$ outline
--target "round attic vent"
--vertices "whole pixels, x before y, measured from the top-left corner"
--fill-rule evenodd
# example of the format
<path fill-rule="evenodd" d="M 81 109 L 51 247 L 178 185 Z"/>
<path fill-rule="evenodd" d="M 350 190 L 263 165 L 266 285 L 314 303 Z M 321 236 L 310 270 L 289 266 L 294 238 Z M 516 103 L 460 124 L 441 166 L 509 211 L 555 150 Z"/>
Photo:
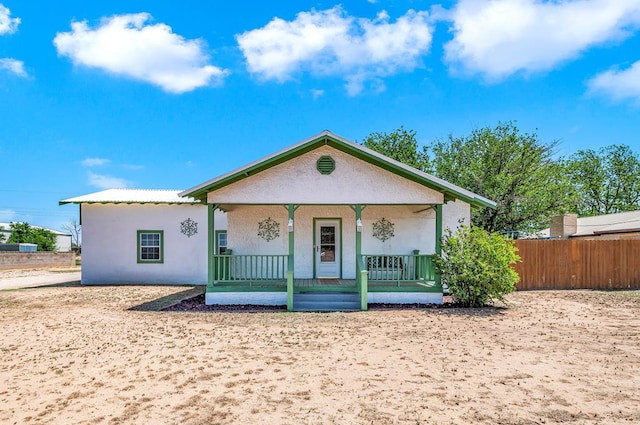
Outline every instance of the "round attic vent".
<path fill-rule="evenodd" d="M 321 156 L 317 161 L 317 169 L 320 173 L 324 175 L 328 175 L 332 173 L 335 169 L 335 163 L 334 159 L 330 156 Z"/>

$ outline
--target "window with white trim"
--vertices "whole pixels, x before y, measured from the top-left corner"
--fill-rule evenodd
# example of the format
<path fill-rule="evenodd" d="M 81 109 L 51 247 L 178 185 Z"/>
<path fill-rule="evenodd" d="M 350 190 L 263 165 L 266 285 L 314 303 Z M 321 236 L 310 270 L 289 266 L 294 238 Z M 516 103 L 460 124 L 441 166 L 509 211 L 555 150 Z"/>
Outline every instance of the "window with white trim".
<path fill-rule="evenodd" d="M 163 263 L 163 231 L 159 230 L 140 230 L 137 232 L 138 244 L 138 263 Z"/>
<path fill-rule="evenodd" d="M 216 254 L 220 255 L 225 253 L 227 250 L 227 232 L 225 231 L 217 231 L 217 250 Z"/>

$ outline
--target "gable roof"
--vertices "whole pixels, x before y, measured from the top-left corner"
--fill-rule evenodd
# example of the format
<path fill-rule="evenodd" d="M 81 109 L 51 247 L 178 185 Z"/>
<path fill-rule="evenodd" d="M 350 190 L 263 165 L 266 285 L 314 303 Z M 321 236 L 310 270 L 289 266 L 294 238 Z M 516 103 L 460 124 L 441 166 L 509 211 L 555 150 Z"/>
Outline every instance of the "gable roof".
<path fill-rule="evenodd" d="M 200 204 L 201 202 L 195 199 L 188 197 L 183 197 L 178 194 L 182 191 L 176 190 L 129 189 L 109 189 L 103 191 L 97 192 L 60 201 L 59 205 L 70 204 L 92 204 L 96 203 L 107 204 Z"/>
<path fill-rule="evenodd" d="M 460 199 L 474 206 L 496 208 L 496 203 L 486 198 L 467 190 L 409 166 L 365 147 L 347 140 L 326 130 L 318 134 L 282 150 L 198 185 L 179 193 L 180 196 L 189 196 L 206 203 L 207 193 L 218 189 L 257 174 L 276 165 L 286 162 L 316 149 L 321 146 L 326 145 L 398 175 L 445 194 L 445 200 L 454 199 Z"/>

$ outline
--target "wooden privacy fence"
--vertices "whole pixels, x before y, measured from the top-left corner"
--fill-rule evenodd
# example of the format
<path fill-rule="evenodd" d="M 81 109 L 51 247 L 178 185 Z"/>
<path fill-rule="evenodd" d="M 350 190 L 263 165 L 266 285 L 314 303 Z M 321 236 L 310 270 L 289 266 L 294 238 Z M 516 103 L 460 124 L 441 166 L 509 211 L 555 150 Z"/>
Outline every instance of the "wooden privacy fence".
<path fill-rule="evenodd" d="M 520 240 L 516 241 L 522 261 L 514 267 L 520 276 L 520 281 L 517 285 L 517 290 L 550 289 L 640 289 L 640 240 L 589 240 L 570 239 L 566 240 Z"/>

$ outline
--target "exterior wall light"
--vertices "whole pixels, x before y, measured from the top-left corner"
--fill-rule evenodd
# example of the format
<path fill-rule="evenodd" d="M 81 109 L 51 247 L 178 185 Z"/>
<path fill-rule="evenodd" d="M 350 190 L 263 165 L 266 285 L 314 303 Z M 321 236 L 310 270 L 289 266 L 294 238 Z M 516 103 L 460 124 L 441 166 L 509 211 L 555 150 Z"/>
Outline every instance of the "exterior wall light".
<path fill-rule="evenodd" d="M 356 222 L 356 228 L 357 232 L 362 232 L 363 226 L 362 220 L 361 219 L 357 219 Z"/>
<path fill-rule="evenodd" d="M 292 218 L 291 217 L 288 221 L 288 230 L 289 232 L 293 232 L 294 226 L 294 222 Z"/>

